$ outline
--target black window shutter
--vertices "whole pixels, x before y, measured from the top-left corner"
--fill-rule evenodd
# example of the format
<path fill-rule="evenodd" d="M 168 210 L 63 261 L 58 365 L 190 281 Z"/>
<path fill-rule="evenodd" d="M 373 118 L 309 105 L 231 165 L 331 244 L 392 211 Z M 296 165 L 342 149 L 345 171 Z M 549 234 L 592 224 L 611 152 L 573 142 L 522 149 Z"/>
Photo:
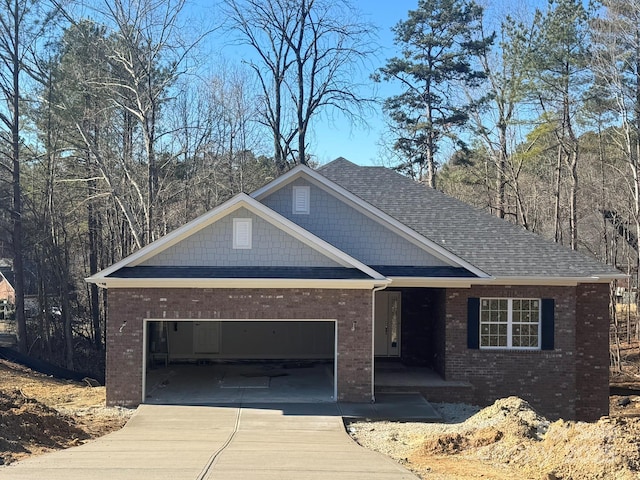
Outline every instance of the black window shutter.
<path fill-rule="evenodd" d="M 470 297 L 468 300 L 468 317 L 467 321 L 468 345 L 468 349 L 479 349 L 480 319 L 480 299 Z"/>
<path fill-rule="evenodd" d="M 554 350 L 554 331 L 555 299 L 542 299 L 541 304 L 541 350 Z"/>

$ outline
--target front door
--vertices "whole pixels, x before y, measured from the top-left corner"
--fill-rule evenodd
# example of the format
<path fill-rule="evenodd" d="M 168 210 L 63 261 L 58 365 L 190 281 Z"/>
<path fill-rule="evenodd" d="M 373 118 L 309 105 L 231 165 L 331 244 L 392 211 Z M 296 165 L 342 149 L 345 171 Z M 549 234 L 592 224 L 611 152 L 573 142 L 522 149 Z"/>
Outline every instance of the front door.
<path fill-rule="evenodd" d="M 401 315 L 401 292 L 391 291 L 381 291 L 376 293 L 375 302 L 375 315 L 374 352 L 376 356 L 386 356 L 388 357 L 400 355 L 400 337 Z"/>

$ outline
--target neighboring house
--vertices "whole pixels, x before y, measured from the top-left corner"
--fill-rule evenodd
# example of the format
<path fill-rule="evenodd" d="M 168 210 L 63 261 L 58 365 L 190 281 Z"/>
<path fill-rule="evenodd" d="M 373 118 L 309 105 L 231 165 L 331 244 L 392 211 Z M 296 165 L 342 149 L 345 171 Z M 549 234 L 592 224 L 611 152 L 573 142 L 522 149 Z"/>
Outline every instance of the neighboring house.
<path fill-rule="evenodd" d="M 9 312 L 13 310 L 13 306 L 15 305 L 15 290 L 9 281 L 0 270 L 0 320 L 7 319 Z"/>
<path fill-rule="evenodd" d="M 426 365 L 441 378 L 437 388 L 420 388 L 428 400 L 487 404 L 500 397 L 518 394 L 548 416 L 592 420 L 608 413 L 608 379 L 609 283 L 623 274 L 593 259 L 558 245 L 382 167 L 361 167 L 340 158 L 315 171 L 300 165 L 250 195 L 241 194 L 87 280 L 109 289 L 107 336 L 107 403 L 134 406 L 144 401 L 145 364 L 156 345 L 150 332 L 166 328 L 173 347 L 168 349 L 168 359 L 334 358 L 335 365 L 335 393 L 339 401 L 373 401 L 376 390 L 376 357 L 392 357 L 406 365 Z"/>

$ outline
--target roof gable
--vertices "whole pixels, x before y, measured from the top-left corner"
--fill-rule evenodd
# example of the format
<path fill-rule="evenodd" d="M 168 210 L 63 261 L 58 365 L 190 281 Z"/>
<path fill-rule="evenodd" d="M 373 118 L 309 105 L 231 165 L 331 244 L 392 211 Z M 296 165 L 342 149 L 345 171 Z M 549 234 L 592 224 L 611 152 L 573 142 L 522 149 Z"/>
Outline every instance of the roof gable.
<path fill-rule="evenodd" d="M 195 240 L 192 244 L 200 244 L 202 240 L 199 236 L 215 223 L 229 218 L 235 211 L 256 219 L 263 225 L 289 236 L 297 242 L 311 249 L 326 261 L 321 267 L 328 268 L 332 266 L 355 269 L 365 274 L 368 278 L 377 279 L 385 279 L 382 275 L 319 238 L 313 235 L 245 194 L 240 194 L 212 210 L 139 250 L 126 258 L 88 278 L 87 281 L 94 283 L 105 283 L 110 276 L 116 277 L 115 272 L 125 268 L 146 267 L 163 267 L 170 266 L 173 259 L 180 258 L 179 243 Z M 193 266 L 202 266 L 197 263 Z M 196 261 L 201 257 L 197 256 Z"/>
<path fill-rule="evenodd" d="M 384 212 L 336 183 L 305 166 L 300 165 L 258 190 L 252 193 L 252 197 L 262 202 L 277 191 L 284 189 L 287 185 L 295 183 L 302 178 L 338 199 L 342 202 L 381 225 L 385 228 L 421 249 L 428 254 L 442 261 L 444 265 L 455 267 L 461 267 L 468 270 L 476 276 L 487 278 L 487 274 L 465 260 L 458 257 L 445 248 L 432 242 L 425 236 L 421 235 Z"/>
<path fill-rule="evenodd" d="M 186 266 L 215 267 L 294 267 L 298 266 L 319 267 L 339 267 L 343 265 L 293 236 L 242 205 L 213 222 L 141 262 L 135 265 L 140 266 L 173 267 Z M 245 219 L 250 222 L 251 227 L 252 247 L 247 249 L 234 248 L 233 242 L 234 220 Z"/>

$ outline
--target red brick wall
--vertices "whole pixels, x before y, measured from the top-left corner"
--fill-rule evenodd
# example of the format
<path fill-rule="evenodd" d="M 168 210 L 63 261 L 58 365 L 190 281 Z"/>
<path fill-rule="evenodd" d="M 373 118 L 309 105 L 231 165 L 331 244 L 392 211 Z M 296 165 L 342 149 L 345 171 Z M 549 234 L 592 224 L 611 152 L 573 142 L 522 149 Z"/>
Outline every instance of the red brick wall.
<path fill-rule="evenodd" d="M 543 414 L 551 418 L 580 419 L 592 419 L 608 413 L 605 403 L 605 391 L 608 387 L 603 370 L 608 361 L 608 340 L 605 331 L 608 296 L 602 297 L 603 286 L 598 285 L 586 285 L 578 287 L 506 286 L 475 286 L 470 289 L 448 289 L 446 295 L 446 380 L 469 381 L 473 386 L 475 403 L 486 405 L 501 397 L 517 395 L 525 399 Z M 467 348 L 467 297 L 506 297 L 555 298 L 555 349 L 551 351 L 512 351 L 476 350 Z M 584 374 L 592 371 L 594 367 L 598 368 L 597 373 Z M 596 333 L 592 340 L 586 340 Z M 576 306 L 576 298 L 581 305 Z"/>
<path fill-rule="evenodd" d="M 577 346 L 576 355 L 576 418 L 586 421 L 593 421 L 609 413 L 609 288 L 609 284 L 580 284 L 577 289 L 577 304 L 576 315 L 577 327 L 576 342 Z"/>
<path fill-rule="evenodd" d="M 342 401 L 371 401 L 371 338 L 371 290 L 271 289 L 109 289 L 108 294 L 107 355 L 106 374 L 107 404 L 133 406 L 140 403 L 142 396 L 143 322 L 144 318 L 217 319 L 336 319 L 338 331 L 338 399 Z M 352 331 L 354 320 L 358 324 Z"/>

